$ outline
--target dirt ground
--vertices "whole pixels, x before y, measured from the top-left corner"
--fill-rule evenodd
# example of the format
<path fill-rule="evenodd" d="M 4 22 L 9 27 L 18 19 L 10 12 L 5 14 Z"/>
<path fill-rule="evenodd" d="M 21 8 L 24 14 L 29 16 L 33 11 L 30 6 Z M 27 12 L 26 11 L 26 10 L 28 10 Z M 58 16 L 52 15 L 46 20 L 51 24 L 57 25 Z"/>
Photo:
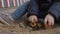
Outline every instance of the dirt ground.
<path fill-rule="evenodd" d="M 1 21 L 0 24 L 0 34 L 60 34 L 60 26 L 57 25 L 52 28 L 53 29 L 48 30 L 44 30 L 32 31 L 25 27 L 23 27 L 25 26 L 21 24 L 24 22 L 24 19 L 21 19 L 20 23 L 21 25 L 19 27 L 19 24 L 15 24 L 10 26 L 8 26 L 4 24 L 3 25 Z M 6 14 L 8 13 L 12 13 L 15 9 L 6 9 L 4 10 L 0 10 L 1 11 Z M 21 28 L 21 26 L 22 26 L 22 27 Z"/>

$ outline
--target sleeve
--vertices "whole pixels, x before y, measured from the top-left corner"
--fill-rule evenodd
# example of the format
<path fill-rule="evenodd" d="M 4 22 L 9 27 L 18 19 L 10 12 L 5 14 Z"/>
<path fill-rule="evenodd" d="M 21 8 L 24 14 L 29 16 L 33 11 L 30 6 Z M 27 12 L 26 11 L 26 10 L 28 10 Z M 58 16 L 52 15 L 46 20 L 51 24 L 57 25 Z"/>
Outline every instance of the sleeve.
<path fill-rule="evenodd" d="M 60 17 L 60 3 L 53 3 L 49 10 L 48 9 L 48 13 L 52 14 L 57 21 Z"/>
<path fill-rule="evenodd" d="M 30 6 L 28 11 L 28 15 L 26 16 L 36 15 L 37 17 L 38 13 L 38 5 L 36 1 L 34 0 L 30 0 Z"/>

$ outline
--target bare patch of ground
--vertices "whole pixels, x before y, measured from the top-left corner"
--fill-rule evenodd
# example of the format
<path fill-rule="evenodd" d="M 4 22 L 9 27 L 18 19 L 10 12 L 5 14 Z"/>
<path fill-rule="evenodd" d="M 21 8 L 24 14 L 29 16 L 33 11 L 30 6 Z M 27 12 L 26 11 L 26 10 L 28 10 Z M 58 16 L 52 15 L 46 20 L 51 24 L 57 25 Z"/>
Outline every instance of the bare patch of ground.
<path fill-rule="evenodd" d="M 45 30 L 33 31 L 28 31 L 30 30 L 24 27 L 20 27 L 19 24 L 15 24 L 10 26 L 8 26 L 4 24 L 3 25 L 0 21 L 0 34 L 60 34 L 60 26 L 55 25 L 57 26 L 55 27 L 54 28 L 49 30 Z M 6 14 L 7 13 L 11 13 L 16 9 L 9 9 L 7 10 L 2 10 L 2 12 Z M 25 22 L 23 21 L 25 19 L 21 19 L 23 20 L 20 22 L 21 23 Z"/>

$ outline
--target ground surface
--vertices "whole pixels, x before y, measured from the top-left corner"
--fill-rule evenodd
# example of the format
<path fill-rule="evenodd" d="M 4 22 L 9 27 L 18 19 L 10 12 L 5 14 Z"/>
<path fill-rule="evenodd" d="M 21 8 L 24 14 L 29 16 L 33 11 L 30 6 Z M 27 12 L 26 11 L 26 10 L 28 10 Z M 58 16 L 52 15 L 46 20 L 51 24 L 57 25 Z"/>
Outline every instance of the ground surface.
<path fill-rule="evenodd" d="M 53 29 L 47 30 L 43 30 L 35 31 L 31 31 L 28 29 L 24 27 L 20 27 L 19 24 L 14 25 L 10 26 L 5 25 L 0 22 L 0 34 L 60 34 L 60 26 L 58 26 L 56 25 Z M 6 14 L 8 13 L 12 13 L 15 9 L 4 9 L 6 10 L 2 9 L 4 10 L 0 10 L 1 11 Z M 23 20 L 20 22 L 21 23 L 25 22 L 23 21 L 25 19 L 21 19 Z M 56 26 L 57 26 L 57 27 L 56 28 Z"/>

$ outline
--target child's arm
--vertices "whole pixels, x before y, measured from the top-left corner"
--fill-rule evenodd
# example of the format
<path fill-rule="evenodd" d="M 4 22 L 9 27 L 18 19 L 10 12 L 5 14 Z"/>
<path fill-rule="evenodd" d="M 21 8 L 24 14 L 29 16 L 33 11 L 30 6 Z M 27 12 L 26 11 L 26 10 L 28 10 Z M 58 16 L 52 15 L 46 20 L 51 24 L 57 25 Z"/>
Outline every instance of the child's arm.
<path fill-rule="evenodd" d="M 46 16 L 44 20 L 44 24 L 48 24 L 47 23 L 50 25 L 54 25 L 54 22 L 59 20 L 60 16 L 60 3 L 53 3 L 53 4 L 49 10 L 48 9 L 48 14 Z"/>
<path fill-rule="evenodd" d="M 35 20 L 36 22 L 38 18 L 37 19 L 38 13 L 38 5 L 36 1 L 37 0 L 30 0 L 30 5 L 27 16 L 28 16 L 28 20 L 31 24 L 32 21 L 33 24 Z"/>
<path fill-rule="evenodd" d="M 58 20 L 60 16 L 60 3 L 53 3 L 53 4 L 49 10 L 48 13 L 52 15 L 55 19 L 56 20 Z"/>
<path fill-rule="evenodd" d="M 35 15 L 37 16 L 38 14 L 38 5 L 36 1 L 34 0 L 30 0 L 30 6 L 28 12 L 28 16 Z"/>

